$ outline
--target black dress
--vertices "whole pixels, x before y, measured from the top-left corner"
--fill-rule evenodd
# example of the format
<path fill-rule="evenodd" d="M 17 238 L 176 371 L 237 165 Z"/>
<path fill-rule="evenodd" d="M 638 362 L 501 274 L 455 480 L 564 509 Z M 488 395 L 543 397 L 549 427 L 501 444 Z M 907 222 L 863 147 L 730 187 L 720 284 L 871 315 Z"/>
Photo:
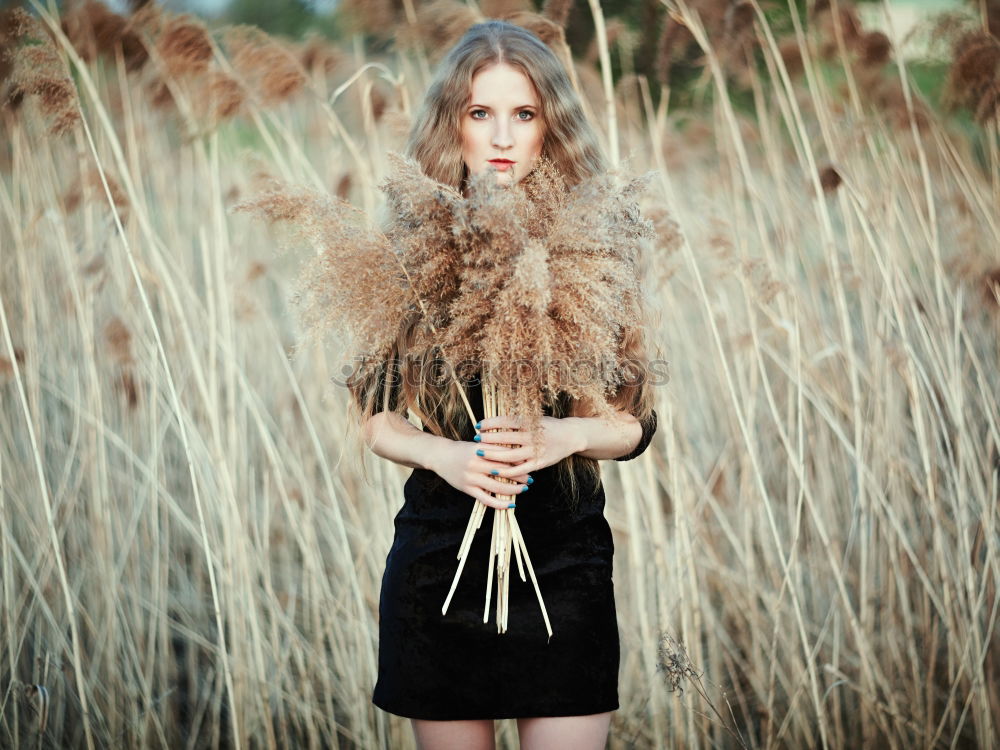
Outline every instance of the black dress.
<path fill-rule="evenodd" d="M 530 577 L 522 583 L 511 558 L 508 631 L 498 635 L 495 619 L 496 580 L 487 623 L 483 622 L 493 512 L 487 512 L 471 546 L 469 556 L 446 615 L 440 614 L 457 566 L 457 553 L 475 500 L 447 484 L 431 471 L 415 469 L 404 485 L 404 505 L 395 517 L 395 538 L 386 560 L 380 595 L 378 675 L 372 703 L 402 717 L 433 720 L 490 719 L 585 715 L 618 709 L 619 641 L 612 578 L 613 540 L 603 512 L 606 498 L 601 484 L 578 487 L 576 503 L 559 480 L 556 466 L 533 472 L 531 489 L 518 496 L 515 511 L 554 632 L 549 640 Z M 656 413 L 642 422 L 643 436 L 633 452 L 616 460 L 631 460 L 646 449 L 656 428 Z M 481 390 L 473 385 L 468 394 L 477 419 L 483 417 Z"/>

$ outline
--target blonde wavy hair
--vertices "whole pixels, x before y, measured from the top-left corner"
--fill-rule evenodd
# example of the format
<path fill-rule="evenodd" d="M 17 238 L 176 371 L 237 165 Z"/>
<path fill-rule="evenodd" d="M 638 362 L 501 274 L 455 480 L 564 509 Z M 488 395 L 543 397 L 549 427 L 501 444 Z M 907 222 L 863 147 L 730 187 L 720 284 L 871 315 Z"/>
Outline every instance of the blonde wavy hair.
<path fill-rule="evenodd" d="M 407 155 L 416 160 L 428 177 L 462 191 L 468 175 L 461 153 L 460 121 L 471 95 L 472 81 L 479 70 L 503 62 L 521 70 L 533 84 L 538 94 L 544 130 L 542 156 L 557 168 L 567 188 L 608 172 L 596 135 L 563 65 L 549 47 L 530 31 L 507 22 L 492 20 L 472 26 L 446 56 L 439 67 L 412 128 L 407 145 Z M 472 428 L 455 380 L 441 372 L 441 350 L 420 344 L 418 315 L 403 324 L 390 361 L 348 384 L 363 418 L 382 411 L 413 412 L 432 433 L 460 441 Z M 651 415 L 653 400 L 648 377 L 648 361 L 642 327 L 625 329 L 616 353 L 623 366 L 623 385 L 607 400 L 611 406 L 645 420 Z M 582 484 L 596 492 L 600 474 L 597 461 L 572 455 L 560 463 L 560 476 L 574 497 Z M 564 395 L 550 405 L 551 416 L 592 416 L 597 410 Z"/>
<path fill-rule="evenodd" d="M 589 177 L 604 173 L 607 167 L 595 133 L 584 112 L 579 98 L 562 64 L 550 48 L 528 30 L 505 21 L 492 20 L 472 26 L 441 62 L 410 132 L 407 151 L 431 178 L 459 189 L 468 174 L 461 155 L 461 117 L 470 99 L 473 77 L 483 69 L 503 62 L 517 68 L 532 82 L 539 97 L 541 115 L 545 130 L 542 155 L 558 165 L 570 187 Z"/>

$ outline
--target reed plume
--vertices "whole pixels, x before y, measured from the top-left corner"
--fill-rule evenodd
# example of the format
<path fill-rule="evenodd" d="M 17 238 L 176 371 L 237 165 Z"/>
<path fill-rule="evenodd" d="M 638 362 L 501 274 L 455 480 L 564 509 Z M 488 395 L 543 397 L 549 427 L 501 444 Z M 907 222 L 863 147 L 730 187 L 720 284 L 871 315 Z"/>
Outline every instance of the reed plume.
<path fill-rule="evenodd" d="M 463 250 L 458 292 L 449 306 L 450 323 L 443 333 L 446 352 L 456 362 L 481 361 L 497 380 L 516 416 L 536 427 L 544 406 L 552 404 L 561 392 L 592 405 L 601 413 L 610 413 L 607 400 L 621 381 L 616 358 L 625 331 L 641 326 L 637 266 L 639 244 L 652 237 L 652 224 L 640 220 L 633 200 L 645 181 L 637 179 L 618 189 L 610 177 L 594 178 L 569 190 L 552 163 L 540 158 L 533 172 L 515 188 L 499 187 L 490 173 L 471 180 L 464 224 L 457 225 Z"/>
<path fill-rule="evenodd" d="M 308 79 L 298 56 L 279 41 L 257 28 L 249 26 L 236 26 L 226 29 L 223 39 L 232 64 L 241 79 L 245 91 L 255 94 L 265 106 L 271 106 L 291 98 L 303 89 Z"/>
<path fill-rule="evenodd" d="M 308 72 L 314 75 L 332 73 L 345 62 L 346 56 L 341 50 L 331 44 L 321 35 L 314 32 L 306 33 L 305 38 L 298 48 L 298 55 L 301 66 Z"/>
<path fill-rule="evenodd" d="M 956 41 L 953 48 L 953 57 L 945 90 L 945 103 L 952 108 L 965 107 L 971 110 L 981 124 L 997 116 L 997 106 L 1000 102 L 1000 40 L 988 33 L 976 30 L 962 34 Z"/>
<path fill-rule="evenodd" d="M 234 78 L 220 71 L 212 71 L 200 82 L 201 94 L 195 100 L 200 116 L 207 121 L 209 126 L 213 127 L 224 121 L 237 116 L 242 110 L 247 97 L 242 85 Z"/>
<path fill-rule="evenodd" d="M 541 41 L 554 50 L 564 63 L 572 59 L 566 46 L 565 33 L 562 26 L 543 15 L 530 11 L 518 11 L 505 15 L 502 19 L 526 29 L 536 35 Z M 561 48 L 566 47 L 565 52 Z"/>
<path fill-rule="evenodd" d="M 370 227 L 363 213 L 346 203 L 310 189 L 284 185 L 275 182 L 263 193 L 234 207 L 235 212 L 248 212 L 288 232 L 281 243 L 288 248 L 296 242 L 314 247 L 318 254 L 304 266 L 295 300 L 300 307 L 307 340 L 332 328 L 346 337 L 348 354 L 357 357 L 365 368 L 389 355 L 403 318 L 415 308 L 415 298 L 402 277 L 400 261 L 384 234 Z"/>
<path fill-rule="evenodd" d="M 105 56 L 113 60 L 120 51 L 127 71 L 136 71 L 142 68 L 148 60 L 148 50 L 136 30 L 134 23 L 113 11 L 106 5 L 96 0 L 86 0 L 73 4 L 62 16 L 61 26 L 69 41 L 84 61 L 91 62 L 99 56 Z"/>
<path fill-rule="evenodd" d="M 527 206 L 522 193 L 496 186 L 495 176 L 488 172 L 471 179 L 463 214 L 457 219 L 458 245 L 461 255 L 461 265 L 456 266 L 458 291 L 449 308 L 450 324 L 443 334 L 444 346 L 452 363 L 481 362 L 490 358 L 483 346 L 482 334 L 493 312 L 489 301 L 496 299 L 503 288 L 514 261 L 528 237 L 525 227 Z"/>
<path fill-rule="evenodd" d="M 57 50 L 51 36 L 38 20 L 22 9 L 16 8 L 9 13 L 7 31 L 8 41 L 13 43 L 8 53 L 12 56 L 7 101 L 17 106 L 26 95 L 37 103 L 38 108 L 48 125 L 48 133 L 56 137 L 74 129 L 79 123 L 81 118 L 78 94 L 65 62 Z"/>
<path fill-rule="evenodd" d="M 570 14 L 573 8 L 574 0 L 545 0 L 542 9 L 542 15 L 565 29 Z"/>
<path fill-rule="evenodd" d="M 391 167 L 390 176 L 380 185 L 387 198 L 389 216 L 385 229 L 386 237 L 398 255 L 406 259 L 414 292 L 428 307 L 432 325 L 441 326 L 448 324 L 447 310 L 458 289 L 459 277 L 456 271 L 462 260 L 462 247 L 453 240 L 455 223 L 462 220 L 462 196 L 456 191 L 427 177 L 416 161 L 391 153 L 389 160 Z"/>
<path fill-rule="evenodd" d="M 205 26 L 192 16 L 184 14 L 167 19 L 164 23 L 160 34 L 156 42 L 156 50 L 168 75 L 178 77 L 199 74 L 206 71 L 213 56 L 213 45 Z"/>
<path fill-rule="evenodd" d="M 530 12 L 534 12 L 534 4 L 529 0 L 481 0 L 480 5 L 481 10 L 485 17 L 492 18 L 503 19 L 509 17 L 513 14 L 525 11 Z"/>
<path fill-rule="evenodd" d="M 67 214 L 73 213 L 83 204 L 96 201 L 97 205 L 103 208 L 107 207 L 107 199 L 100 173 L 97 169 L 91 168 L 73 182 L 71 186 L 62 197 L 63 208 Z M 130 204 L 127 195 L 114 175 L 105 171 L 105 178 L 112 201 L 123 221 L 127 220 L 129 206 Z"/>
<path fill-rule="evenodd" d="M 452 0 L 435 0 L 429 4 L 420 6 L 417 11 L 417 25 L 402 27 L 397 33 L 397 40 L 401 46 L 412 48 L 421 44 L 434 59 L 440 57 L 458 41 L 471 26 L 483 20 L 482 16 L 468 5 Z"/>
<path fill-rule="evenodd" d="M 382 37 L 388 34 L 399 25 L 401 15 L 397 12 L 396 3 L 391 0 L 341 0 L 338 6 L 338 16 L 342 21 L 347 31 L 351 33 L 367 33 Z"/>

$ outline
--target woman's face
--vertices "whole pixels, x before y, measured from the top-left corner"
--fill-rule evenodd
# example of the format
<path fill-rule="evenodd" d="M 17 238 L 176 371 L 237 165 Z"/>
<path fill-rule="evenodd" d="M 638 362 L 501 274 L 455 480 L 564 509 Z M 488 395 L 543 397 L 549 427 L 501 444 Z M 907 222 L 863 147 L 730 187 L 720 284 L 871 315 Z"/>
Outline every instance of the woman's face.
<path fill-rule="evenodd" d="M 470 100 L 462 114 L 461 124 L 462 156 L 470 176 L 489 170 L 496 170 L 499 184 L 515 184 L 530 172 L 541 152 L 544 138 L 544 125 L 541 118 L 538 96 L 533 84 L 520 70 L 505 63 L 498 63 L 482 69 L 473 77 Z"/>

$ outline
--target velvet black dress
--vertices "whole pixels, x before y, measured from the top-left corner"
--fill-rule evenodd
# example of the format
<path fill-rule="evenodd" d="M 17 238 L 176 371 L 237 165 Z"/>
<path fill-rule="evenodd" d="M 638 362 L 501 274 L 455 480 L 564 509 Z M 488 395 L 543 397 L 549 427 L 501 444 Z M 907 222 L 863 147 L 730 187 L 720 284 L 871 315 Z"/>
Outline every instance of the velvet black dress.
<path fill-rule="evenodd" d="M 395 533 L 382 580 L 379 608 L 378 677 L 372 700 L 376 706 L 402 717 L 432 720 L 490 719 L 585 715 L 618 709 L 619 638 L 612 579 L 613 545 L 611 530 L 603 514 L 606 497 L 601 482 L 586 484 L 582 473 L 575 503 L 553 466 L 532 473 L 534 484 L 517 498 L 516 514 L 554 632 L 550 640 L 530 578 L 522 582 L 511 557 L 508 632 L 497 633 L 495 579 L 488 621 L 483 623 L 493 513 L 488 510 L 470 548 L 469 556 L 446 615 L 440 613 L 457 567 L 457 554 L 475 501 L 428 470 L 415 469 L 404 485 L 404 504 L 394 519 Z M 642 438 L 632 453 L 615 460 L 630 460 L 645 451 L 656 428 L 656 412 L 642 422 Z M 468 397 L 478 419 L 483 415 L 480 387 L 471 386 Z"/>

